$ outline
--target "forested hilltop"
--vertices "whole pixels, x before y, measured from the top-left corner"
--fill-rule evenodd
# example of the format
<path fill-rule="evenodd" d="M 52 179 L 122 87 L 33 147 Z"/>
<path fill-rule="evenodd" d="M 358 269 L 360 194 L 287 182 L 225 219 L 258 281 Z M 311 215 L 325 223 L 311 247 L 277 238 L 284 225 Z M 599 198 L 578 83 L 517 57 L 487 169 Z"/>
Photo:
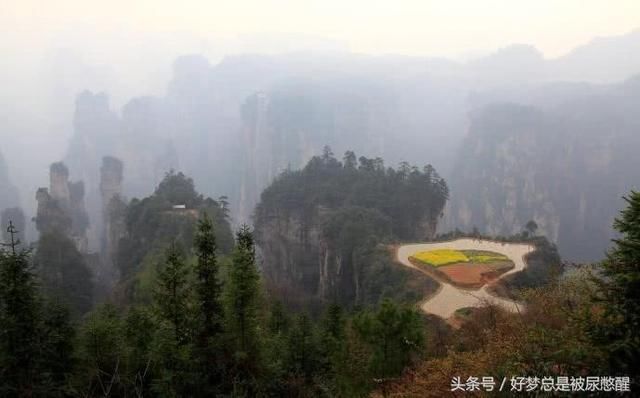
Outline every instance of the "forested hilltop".
<path fill-rule="evenodd" d="M 203 196 L 196 191 L 193 180 L 180 172 L 169 171 L 151 195 L 142 199 L 133 198 L 127 205 L 118 197 L 113 198 L 109 205 L 107 220 L 109 225 L 113 225 L 111 238 L 115 244 L 109 249 L 113 252 L 109 255 L 120 274 L 119 292 L 123 294 L 127 300 L 149 300 L 157 265 L 162 257 L 167 246 L 171 243 L 183 248 L 193 247 L 195 226 L 198 220 L 203 214 L 207 214 L 211 219 L 216 232 L 218 249 L 221 255 L 229 255 L 233 247 L 233 235 L 229 221 L 229 212 L 224 196 L 217 200 Z"/>
<path fill-rule="evenodd" d="M 357 158 L 355 152 L 347 151 L 340 162 L 326 146 L 323 154 L 312 158 L 301 171 L 286 170 L 263 192 L 255 213 L 256 236 L 264 264 L 264 274 L 272 288 L 294 292 L 297 299 L 308 298 L 335 301 L 347 305 L 376 303 L 384 295 L 401 295 L 407 278 L 392 262 L 390 250 L 377 246 L 398 241 L 416 241 L 432 238 L 448 196 L 447 184 L 429 164 L 422 169 L 403 162 L 397 169 L 385 166 L 382 159 Z"/>

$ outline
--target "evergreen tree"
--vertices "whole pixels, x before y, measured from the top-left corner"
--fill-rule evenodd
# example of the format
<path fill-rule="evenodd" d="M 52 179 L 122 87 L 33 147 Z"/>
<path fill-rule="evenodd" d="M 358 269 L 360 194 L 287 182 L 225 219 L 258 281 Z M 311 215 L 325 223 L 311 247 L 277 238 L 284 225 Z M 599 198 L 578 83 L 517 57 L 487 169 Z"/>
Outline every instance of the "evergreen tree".
<path fill-rule="evenodd" d="M 344 341 L 345 333 L 345 325 L 346 325 L 344 313 L 340 305 L 333 303 L 328 306 L 323 321 L 323 328 L 322 332 L 323 344 L 323 348 L 329 357 L 339 349 Z"/>
<path fill-rule="evenodd" d="M 257 332 L 258 322 L 257 314 L 259 303 L 259 276 L 255 260 L 255 250 L 253 236 L 248 227 L 244 224 L 238 232 L 236 238 L 236 246 L 234 250 L 225 293 L 226 315 L 227 330 L 231 344 L 230 348 L 234 364 L 234 376 L 233 387 L 235 393 L 252 395 L 254 389 L 259 366 L 260 350 Z"/>
<path fill-rule="evenodd" d="M 16 229 L 11 222 L 8 228 L 10 242 L 2 245 L 6 248 L 0 248 L 0 396 L 31 396 L 36 385 L 38 373 L 38 343 L 39 325 L 37 292 L 34 275 L 30 269 L 28 251 L 16 249 L 19 242 L 15 240 Z"/>
<path fill-rule="evenodd" d="M 117 396 L 123 392 L 121 381 L 124 365 L 125 350 L 122 327 L 122 321 L 116 307 L 110 304 L 106 304 L 97 308 L 88 315 L 79 332 L 78 345 L 79 370 L 74 381 L 76 388 L 82 396 Z"/>
<path fill-rule="evenodd" d="M 177 245 L 173 244 L 167 249 L 165 262 L 158 272 L 158 277 L 154 296 L 155 304 L 159 317 L 170 325 L 176 344 L 181 345 L 187 342 L 188 338 L 188 302 L 189 298 L 188 269 L 185 263 L 181 252 Z"/>
<path fill-rule="evenodd" d="M 346 151 L 343 158 L 343 167 L 348 170 L 352 171 L 356 169 L 357 167 L 357 161 L 355 153 L 352 151 Z"/>
<path fill-rule="evenodd" d="M 217 248 L 213 224 L 206 212 L 198 224 L 197 231 L 194 241 L 197 258 L 196 271 L 196 282 L 195 291 L 197 298 L 197 309 L 198 315 L 196 352 L 199 362 L 201 375 L 199 384 L 201 393 L 205 395 L 212 395 L 220 382 L 222 365 L 220 343 L 223 330 L 223 310 L 221 300 L 221 292 L 222 286 L 219 280 L 216 253 Z"/>
<path fill-rule="evenodd" d="M 533 220 L 529 220 L 525 226 L 525 230 L 527 231 L 529 236 L 534 236 L 536 232 L 538 229 L 538 224 Z"/>
<path fill-rule="evenodd" d="M 608 254 L 607 258 L 602 264 L 603 279 L 598 281 L 600 294 L 596 298 L 604 308 L 604 319 L 593 328 L 593 336 L 597 345 L 604 346 L 609 353 L 610 362 L 608 366 L 610 373 L 630 376 L 637 381 L 640 374 L 640 335 L 638 331 L 640 327 L 640 192 L 632 191 L 625 199 L 627 206 L 621 213 L 614 223 L 614 228 L 621 234 L 620 238 L 614 240 L 615 246 Z"/>
<path fill-rule="evenodd" d="M 51 231 L 41 234 L 34 260 L 38 274 L 42 281 L 42 286 L 45 294 L 60 301 L 72 310 L 72 315 L 77 317 L 89 311 L 92 306 L 92 282 L 91 273 L 82 256 L 72 241 L 59 231 Z"/>
<path fill-rule="evenodd" d="M 160 367 L 160 373 L 155 386 L 156 393 L 163 396 L 186 396 L 191 395 L 190 387 L 192 382 L 190 370 L 191 358 L 191 337 L 189 313 L 190 287 L 188 283 L 188 269 L 183 258 L 183 254 L 176 244 L 172 244 L 167 250 L 165 262 L 158 272 L 158 277 L 154 297 L 155 308 L 160 322 L 160 327 L 156 336 L 156 346 L 154 354 Z"/>
<path fill-rule="evenodd" d="M 290 322 L 288 315 L 280 301 L 276 301 L 271 306 L 270 313 L 267 320 L 263 351 L 262 355 L 264 356 L 263 383 L 262 383 L 264 394 L 268 396 L 281 396 L 286 395 L 287 388 L 286 384 L 288 359 L 287 356 L 282 354 L 287 352 L 289 326 Z"/>
<path fill-rule="evenodd" d="M 44 387 L 49 396 L 63 396 L 70 380 L 75 363 L 73 342 L 75 337 L 75 330 L 72 324 L 69 310 L 64 306 L 55 302 L 49 302 L 43 307 L 42 324 L 42 328 L 40 341 L 42 360 L 41 369 L 41 374 L 44 380 Z"/>
<path fill-rule="evenodd" d="M 383 301 L 379 309 L 375 312 L 367 311 L 359 315 L 354 319 L 355 327 L 361 339 L 368 344 L 373 354 L 370 360 L 370 369 L 374 377 L 378 379 L 385 379 L 399 375 L 403 368 L 408 364 L 411 353 L 418 351 L 423 345 L 423 327 L 420 316 L 416 311 L 410 308 L 403 308 L 388 299 Z"/>
<path fill-rule="evenodd" d="M 136 396 L 143 396 L 148 395 L 154 375 L 151 355 L 153 336 L 156 329 L 157 325 L 148 309 L 144 307 L 132 307 L 128 312 L 124 321 L 124 339 L 126 343 L 126 355 L 127 359 L 126 370 L 126 383 L 129 390 L 133 390 Z"/>
<path fill-rule="evenodd" d="M 270 316 L 268 322 L 268 328 L 269 332 L 273 335 L 278 335 L 287 334 L 289 327 L 289 319 L 281 302 L 277 300 L 272 306 Z"/>
<path fill-rule="evenodd" d="M 310 383 L 314 375 L 319 369 L 319 360 L 318 349 L 314 334 L 313 324 L 306 314 L 301 314 L 297 319 L 294 326 L 290 332 L 288 348 L 290 370 L 296 376 L 301 378 L 305 384 Z"/>

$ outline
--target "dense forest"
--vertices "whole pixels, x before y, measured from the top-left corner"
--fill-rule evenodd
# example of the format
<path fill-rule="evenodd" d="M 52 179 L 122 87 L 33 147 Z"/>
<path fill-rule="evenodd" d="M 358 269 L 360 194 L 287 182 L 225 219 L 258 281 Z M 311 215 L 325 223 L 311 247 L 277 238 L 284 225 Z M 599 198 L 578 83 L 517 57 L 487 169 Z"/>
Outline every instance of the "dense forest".
<path fill-rule="evenodd" d="M 363 396 L 376 387 L 375 380 L 398 376 L 407 364 L 418 355 L 424 343 L 423 319 L 416 309 L 387 300 L 378 307 L 347 314 L 338 304 L 328 305 L 320 316 L 312 317 L 304 312 L 292 313 L 264 288 L 256 259 L 256 249 L 252 231 L 243 225 L 229 241 L 230 230 L 223 204 L 196 194 L 192 180 L 180 173 L 169 173 L 151 196 L 142 200 L 133 199 L 124 210 L 126 230 L 119 245 L 118 262 L 124 294 L 112 301 L 100 304 L 87 313 L 85 292 L 90 298 L 90 279 L 75 246 L 61 231 L 43 233 L 34 256 L 17 241 L 18 230 L 10 223 L 7 246 L 0 251 L 0 324 L 3 337 L 0 354 L 0 393 L 4 396 L 315 396 Z M 173 207 L 173 203 L 185 204 L 186 209 Z"/>
<path fill-rule="evenodd" d="M 354 152 L 348 150 L 340 162 L 326 146 L 323 154 L 312 158 L 301 171 L 286 170 L 263 192 L 255 213 L 256 235 L 264 262 L 264 273 L 269 283 L 279 289 L 290 289 L 298 300 L 310 296 L 327 301 L 334 301 L 349 306 L 377 303 L 384 295 L 400 296 L 406 290 L 397 288 L 406 284 L 407 272 L 394 266 L 389 250 L 380 250 L 378 245 L 401 241 L 418 241 L 433 237 L 448 196 L 447 185 L 430 164 L 421 170 L 404 162 L 398 169 L 385 167 L 382 159 L 357 158 Z"/>
<path fill-rule="evenodd" d="M 82 244 L 64 202 L 65 187 L 73 189 L 60 163 L 52 166 L 53 192 L 38 190 L 46 207 L 36 221 L 44 222 L 40 240 L 33 249 L 19 243 L 21 220 L 9 223 L 0 252 L 0 395 L 4 396 L 108 396 L 310 396 L 441 396 L 451 391 L 451 375 L 506 377 L 521 375 L 573 376 L 584 374 L 619 376 L 619 383 L 635 383 L 640 353 L 634 326 L 638 321 L 637 264 L 640 258 L 640 192 L 628 194 L 626 207 L 614 224 L 621 237 L 599 266 L 562 268 L 555 246 L 536 234 L 537 225 L 530 221 L 518 235 L 493 239 L 531 243 L 537 249 L 528 256 L 529 267 L 496 285 L 495 293 L 526 302 L 526 310 L 514 314 L 489 303 L 462 311 L 447 322 L 418 310 L 414 305 L 437 288 L 437 283 L 420 273 L 402 269 L 390 255 L 394 242 L 459 238 L 462 232 L 436 236 L 434 226 L 447 198 L 447 185 L 430 166 L 420 170 L 404 164 L 398 169 L 385 168 L 379 159 L 356 158 L 351 151 L 339 162 L 327 148 L 322 156 L 315 157 L 301 171 L 285 171 L 264 193 L 256 212 L 256 231 L 244 225 L 232 235 L 225 198 L 207 199 L 196 191 L 193 181 L 182 173 L 169 172 L 149 197 L 125 201 L 117 195 L 111 198 L 107 220 L 117 238 L 112 258 L 120 276 L 111 296 L 97 298 L 93 288 L 92 257 L 77 250 Z M 352 267 L 344 284 L 332 286 L 320 302 L 291 297 L 292 288 L 274 276 L 273 265 L 265 254 L 269 243 L 268 225 L 301 223 L 304 219 L 318 223 L 314 233 L 297 228 L 301 243 L 316 233 L 325 246 L 345 257 L 344 267 Z M 296 260 L 290 274 L 305 273 L 305 262 Z M 321 265 L 325 260 L 316 252 L 309 262 Z M 485 240 L 477 231 L 465 235 Z M 353 277 L 357 269 L 362 279 Z"/>

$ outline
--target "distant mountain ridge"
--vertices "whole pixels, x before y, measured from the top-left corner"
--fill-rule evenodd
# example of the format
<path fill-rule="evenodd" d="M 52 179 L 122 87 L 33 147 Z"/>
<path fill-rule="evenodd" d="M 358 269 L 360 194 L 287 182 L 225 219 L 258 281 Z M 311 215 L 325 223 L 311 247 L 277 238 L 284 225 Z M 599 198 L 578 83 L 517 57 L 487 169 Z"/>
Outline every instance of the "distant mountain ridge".
<path fill-rule="evenodd" d="M 475 226 L 488 233 L 496 235 L 508 235 L 520 232 L 531 218 L 539 225 L 541 233 L 558 243 L 562 255 L 573 260 L 588 261 L 602 258 L 613 236 L 612 225 L 614 217 L 623 204 L 621 197 L 632 189 L 640 187 L 640 157 L 636 154 L 640 146 L 640 78 L 633 78 L 624 83 L 610 86 L 592 87 L 588 96 L 567 96 L 566 101 L 547 107 L 509 103 L 487 105 L 476 111 L 471 118 L 469 133 L 461 145 L 456 166 L 450 179 L 451 201 L 445 225 L 470 230 Z M 549 92 L 556 94 L 551 86 Z"/>
<path fill-rule="evenodd" d="M 545 113 L 575 112 L 575 104 L 603 96 L 620 97 L 633 84 L 630 80 L 619 91 L 613 86 L 578 81 L 583 77 L 595 79 L 599 82 L 629 78 L 632 71 L 640 72 L 640 65 L 635 61 L 640 54 L 635 39 L 638 31 L 628 35 L 592 42 L 558 59 L 546 60 L 535 48 L 525 45 L 510 46 L 486 57 L 463 63 L 438 58 L 395 56 L 371 56 L 341 52 L 230 56 L 215 65 L 198 55 L 180 57 L 174 62 L 173 76 L 163 97 L 135 97 L 119 111 L 111 109 L 107 95 L 87 92 L 79 96 L 76 103 L 74 131 L 65 160 L 73 176 L 87 183 L 87 210 L 99 217 L 99 166 L 103 156 L 116 156 L 124 161 L 123 193 L 128 197 L 144 195 L 154 187 L 170 169 L 181 170 L 190 175 L 206 195 L 228 196 L 234 223 L 250 222 L 260 193 L 281 170 L 300 168 L 326 144 L 339 154 L 352 147 L 370 155 L 384 157 L 392 166 L 404 161 L 418 164 L 431 163 L 446 178 L 453 176 L 462 165 L 457 154 L 467 144 L 465 139 L 474 115 L 493 104 L 510 103 L 533 107 Z M 591 74 L 578 60 L 601 52 L 607 55 L 607 62 L 617 65 L 608 76 Z M 627 99 L 618 101 L 621 106 L 636 97 L 630 93 Z M 617 53 L 630 54 L 624 57 L 610 56 Z M 620 117 L 609 112 L 607 117 Z"/>

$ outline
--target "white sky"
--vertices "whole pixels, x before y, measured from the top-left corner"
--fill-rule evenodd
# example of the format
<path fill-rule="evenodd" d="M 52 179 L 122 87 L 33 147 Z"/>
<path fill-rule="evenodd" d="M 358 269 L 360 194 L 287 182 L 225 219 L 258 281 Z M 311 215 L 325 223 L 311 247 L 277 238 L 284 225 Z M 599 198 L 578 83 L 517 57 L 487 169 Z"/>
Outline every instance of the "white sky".
<path fill-rule="evenodd" d="M 375 54 L 388 53 L 416 55 L 456 56 L 474 51 L 487 51 L 513 43 L 532 43 L 548 57 L 559 56 L 596 36 L 619 35 L 640 27 L 640 0 L 439 0 L 397 0 L 393 1 L 373 0 L 233 0 L 229 1 L 209 0 L 192 1 L 188 0 L 110 0 L 98 1 L 76 0 L 0 0 L 0 50 L 28 45 L 37 48 L 56 40 L 61 33 L 95 31 L 136 31 L 147 34 L 187 33 L 208 40 L 228 39 L 243 35 L 270 33 L 300 33 L 344 42 L 351 51 Z"/>

